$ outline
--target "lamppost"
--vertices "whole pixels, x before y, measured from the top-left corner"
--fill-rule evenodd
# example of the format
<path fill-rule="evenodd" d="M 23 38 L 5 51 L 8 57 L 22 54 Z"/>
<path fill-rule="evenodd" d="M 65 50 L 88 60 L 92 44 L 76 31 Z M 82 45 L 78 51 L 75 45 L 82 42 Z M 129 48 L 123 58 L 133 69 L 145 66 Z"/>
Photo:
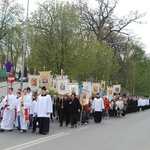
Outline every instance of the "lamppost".
<path fill-rule="evenodd" d="M 24 37 L 23 49 L 22 62 L 22 66 L 21 79 L 20 89 L 22 90 L 23 84 L 24 68 L 25 68 L 25 59 L 26 51 L 27 43 L 27 39 L 28 25 L 28 16 L 29 4 L 29 0 L 27 0 L 27 9 L 26 18 L 26 22 L 25 20 L 26 25 Z"/>
<path fill-rule="evenodd" d="M 108 60 L 108 65 L 107 78 L 107 86 L 111 85 L 110 84 L 109 80 L 110 76 L 110 60 Z"/>
<path fill-rule="evenodd" d="M 135 94 L 135 75 L 136 63 L 134 61 L 133 64 L 134 65 L 133 68 L 134 66 L 133 70 L 134 68 L 133 75 L 133 97 Z"/>
<path fill-rule="evenodd" d="M 146 70 L 145 68 L 144 72 L 145 70 L 145 80 L 144 78 L 145 82 L 145 95 L 144 93 L 145 97 L 147 95 L 146 88 L 146 84 L 147 86 L 146 81 L 146 72 L 150 71 L 150 69 Z"/>

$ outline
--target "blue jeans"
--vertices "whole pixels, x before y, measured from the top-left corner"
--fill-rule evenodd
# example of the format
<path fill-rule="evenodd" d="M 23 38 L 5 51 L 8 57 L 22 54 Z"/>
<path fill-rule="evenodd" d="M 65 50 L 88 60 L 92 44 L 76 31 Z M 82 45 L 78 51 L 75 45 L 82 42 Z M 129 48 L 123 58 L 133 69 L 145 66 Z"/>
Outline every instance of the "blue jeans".
<path fill-rule="evenodd" d="M 86 114 L 87 114 L 85 110 L 83 108 L 82 113 L 82 119 L 81 123 L 84 124 L 86 121 Z"/>
<path fill-rule="evenodd" d="M 33 114 L 30 114 L 29 117 L 29 128 L 31 128 L 33 124 Z"/>

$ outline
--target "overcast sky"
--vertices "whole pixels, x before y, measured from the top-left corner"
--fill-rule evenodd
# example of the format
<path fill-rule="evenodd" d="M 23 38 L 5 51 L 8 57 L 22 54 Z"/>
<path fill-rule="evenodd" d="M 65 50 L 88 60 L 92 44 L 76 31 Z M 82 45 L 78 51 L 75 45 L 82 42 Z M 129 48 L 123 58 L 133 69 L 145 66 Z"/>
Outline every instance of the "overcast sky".
<path fill-rule="evenodd" d="M 119 0 L 119 4 L 118 2 L 116 10 L 116 15 L 119 16 L 127 15 L 130 11 L 134 11 L 137 10 L 141 13 L 147 12 L 145 13 L 147 13 L 145 17 L 140 20 L 146 23 L 142 24 L 133 24 L 128 27 L 129 29 L 133 30 L 134 33 L 139 37 L 141 42 L 145 45 L 145 49 L 146 53 L 150 53 L 150 43 L 149 39 L 150 29 L 150 13 L 149 4 L 149 0 Z M 36 5 L 35 4 L 37 1 L 42 2 L 46 0 L 29 0 L 29 11 L 32 11 L 36 9 Z M 18 0 L 19 3 L 23 4 L 26 9 L 27 4 L 27 0 Z M 93 2 L 93 0 L 89 0 L 92 2 Z M 73 0 L 75 1 L 77 1 L 78 0 Z"/>

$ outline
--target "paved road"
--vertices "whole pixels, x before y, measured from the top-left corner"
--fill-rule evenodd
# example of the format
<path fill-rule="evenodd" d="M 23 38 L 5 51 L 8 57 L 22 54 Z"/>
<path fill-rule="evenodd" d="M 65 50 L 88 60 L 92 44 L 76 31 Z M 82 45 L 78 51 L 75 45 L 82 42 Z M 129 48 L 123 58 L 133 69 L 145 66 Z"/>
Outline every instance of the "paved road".
<path fill-rule="evenodd" d="M 112 150 L 149 150 L 150 144 L 150 140 L 149 142 L 150 136 L 150 110 L 146 111 L 127 115 L 125 118 L 112 118 L 108 120 L 103 120 L 102 124 L 94 124 L 92 119 L 88 125 L 79 126 L 76 128 L 71 129 L 70 127 L 59 127 L 56 121 L 51 123 L 50 128 L 50 133 L 46 136 L 36 133 L 34 134 L 29 131 L 27 133 L 21 134 L 17 131 L 0 133 L 0 150 L 42 150 L 40 149 L 46 150 L 50 149 L 57 150 L 107 150 L 111 149 Z"/>
<path fill-rule="evenodd" d="M 7 93 L 7 87 L 11 87 L 11 86 L 9 83 L 7 86 L 7 82 L 0 82 L 0 97 L 3 96 L 5 96 Z M 12 86 L 14 90 L 14 92 L 12 93 L 16 94 L 18 88 L 19 90 L 20 86 L 20 82 L 14 82 L 12 85 Z M 25 88 L 29 86 L 27 82 L 23 82 L 23 88 Z"/>

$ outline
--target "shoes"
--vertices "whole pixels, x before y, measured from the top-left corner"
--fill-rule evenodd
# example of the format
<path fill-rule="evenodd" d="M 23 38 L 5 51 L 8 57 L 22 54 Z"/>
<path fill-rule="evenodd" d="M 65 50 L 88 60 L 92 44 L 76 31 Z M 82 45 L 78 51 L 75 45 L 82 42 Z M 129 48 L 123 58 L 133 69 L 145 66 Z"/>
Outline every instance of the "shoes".
<path fill-rule="evenodd" d="M 0 132 L 4 132 L 4 129 L 0 129 Z"/>
<path fill-rule="evenodd" d="M 32 131 L 32 133 L 35 133 L 35 131 Z"/>
<path fill-rule="evenodd" d="M 77 124 L 76 123 L 75 128 L 77 128 Z"/>
<path fill-rule="evenodd" d="M 74 128 L 74 126 L 71 126 L 71 128 Z"/>
<path fill-rule="evenodd" d="M 21 130 L 20 133 L 26 133 L 26 130 Z"/>
<path fill-rule="evenodd" d="M 14 130 L 8 130 L 10 132 Z"/>

